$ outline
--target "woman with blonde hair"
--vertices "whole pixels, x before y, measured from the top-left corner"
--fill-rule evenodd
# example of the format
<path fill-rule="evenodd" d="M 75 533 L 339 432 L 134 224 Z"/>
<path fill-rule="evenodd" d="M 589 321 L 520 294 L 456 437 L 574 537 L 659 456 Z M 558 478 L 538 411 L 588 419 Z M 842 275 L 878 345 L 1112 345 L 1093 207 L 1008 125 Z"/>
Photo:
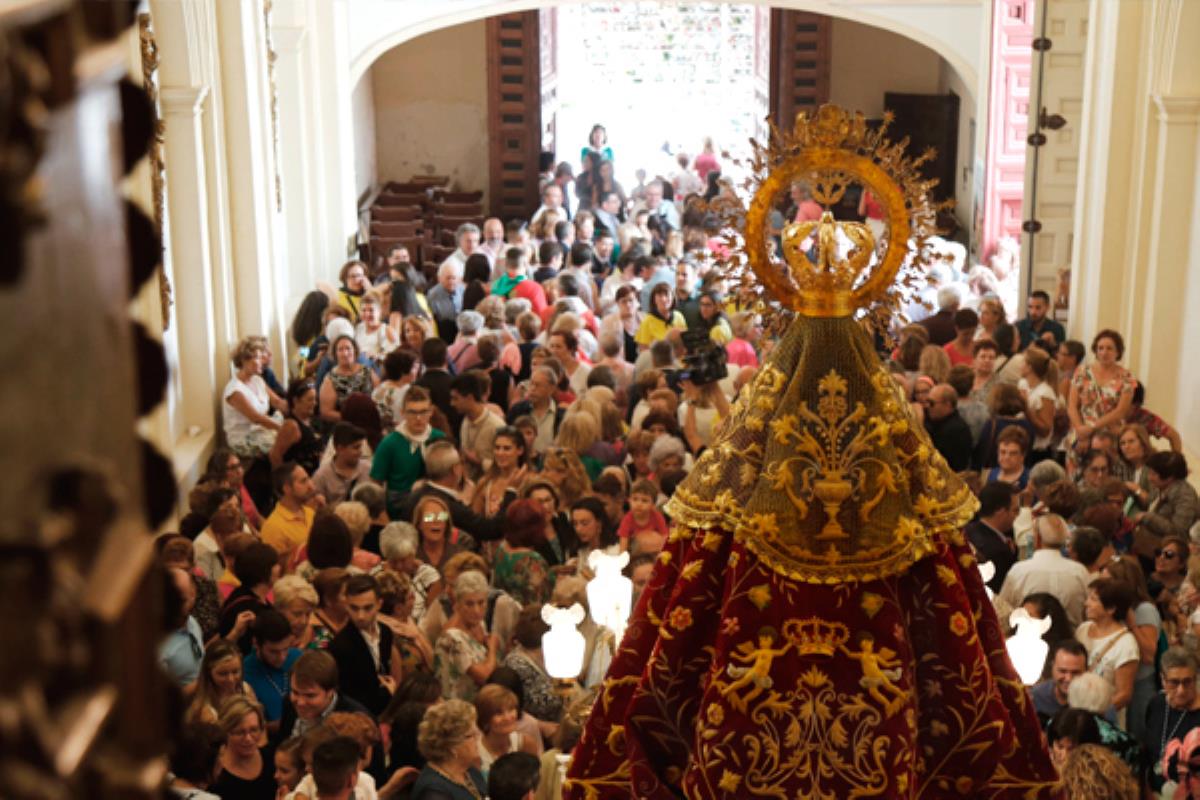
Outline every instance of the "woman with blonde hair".
<path fill-rule="evenodd" d="M 495 761 L 508 753 L 522 752 L 537 755 L 538 748 L 531 738 L 517 729 L 519 699 L 513 691 L 499 684 L 488 684 L 481 688 L 474 702 L 479 728 L 482 734 L 479 740 L 479 752 L 481 759 L 481 770 L 486 775 Z"/>
<path fill-rule="evenodd" d="M 588 486 L 597 477 L 605 465 L 601 460 L 588 453 L 600 441 L 598 421 L 587 410 L 573 410 L 563 417 L 556 440 L 557 445 L 578 457 L 586 472 Z"/>
<path fill-rule="evenodd" d="M 1021 377 L 1018 387 L 1026 402 L 1026 418 L 1033 428 L 1034 436 L 1027 462 L 1030 465 L 1052 458 L 1055 444 L 1054 429 L 1059 400 L 1056 390 L 1057 380 L 1057 367 L 1047 353 L 1036 347 L 1032 347 L 1025 351 Z"/>
<path fill-rule="evenodd" d="M 555 239 L 555 229 L 561 217 L 557 211 L 550 210 L 546 210 L 533 221 L 529 228 L 529 232 L 536 245 L 540 246 L 541 242 Z"/>
<path fill-rule="evenodd" d="M 227 736 L 227 743 L 221 758 L 222 774 L 212 786 L 212 792 L 222 798 L 269 798 L 275 796 L 274 766 L 272 760 L 266 756 L 267 738 L 266 722 L 262 706 L 250 697 L 234 696 L 224 701 L 220 708 L 218 724 Z"/>
<path fill-rule="evenodd" d="M 185 715 L 185 721 L 218 723 L 219 710 L 228 698 L 243 696 L 255 701 L 255 696 L 250 686 L 243 681 L 242 654 L 234 642 L 219 638 L 209 645 L 202 660 L 191 703 Z"/>
<path fill-rule="evenodd" d="M 426 317 L 415 315 L 411 315 L 404 318 L 401 328 L 402 345 L 416 353 L 420 353 L 424 341 L 434 335 L 433 323 Z"/>
<path fill-rule="evenodd" d="M 980 301 L 978 306 L 979 322 L 975 335 L 975 340 L 994 340 L 996 327 L 1007 322 L 1006 312 L 1000 299 L 994 296 L 985 296 Z"/>
<path fill-rule="evenodd" d="M 951 365 L 949 356 L 942 347 L 930 344 L 922 348 L 918 363 L 918 370 L 920 374 L 930 377 L 935 384 L 945 383 L 949 376 Z"/>
<path fill-rule="evenodd" d="M 312 615 L 319 603 L 319 596 L 312 585 L 297 575 L 288 575 L 277 580 L 273 585 L 274 607 L 288 619 L 294 639 L 292 646 L 301 649 L 307 648 L 313 639 Z"/>
<path fill-rule="evenodd" d="M 368 573 L 377 566 L 381 560 L 379 556 L 366 550 L 362 549 L 362 542 L 372 523 L 370 513 L 365 504 L 355 501 L 346 501 L 337 504 L 333 510 L 334 514 L 344 522 L 350 534 L 353 548 L 350 566 Z"/>
<path fill-rule="evenodd" d="M 1082 744 L 1072 749 L 1065 762 L 1061 775 L 1068 800 L 1138 800 L 1140 795 L 1137 781 L 1126 764 L 1107 747 L 1100 744 Z"/>
<path fill-rule="evenodd" d="M 544 455 L 540 477 L 557 487 L 559 497 L 564 505 L 569 505 L 587 492 L 590 482 L 587 469 L 577 452 L 560 444 L 548 449 Z M 564 417 L 563 425 L 567 424 Z"/>
<path fill-rule="evenodd" d="M 231 360 L 235 368 L 235 374 L 226 385 L 222 394 L 223 426 L 228 447 L 243 458 L 257 458 L 270 452 L 282 423 L 273 412 L 272 408 L 287 412 L 287 403 L 268 387 L 263 377 L 265 362 L 265 351 L 258 337 L 244 337 L 231 351 Z"/>

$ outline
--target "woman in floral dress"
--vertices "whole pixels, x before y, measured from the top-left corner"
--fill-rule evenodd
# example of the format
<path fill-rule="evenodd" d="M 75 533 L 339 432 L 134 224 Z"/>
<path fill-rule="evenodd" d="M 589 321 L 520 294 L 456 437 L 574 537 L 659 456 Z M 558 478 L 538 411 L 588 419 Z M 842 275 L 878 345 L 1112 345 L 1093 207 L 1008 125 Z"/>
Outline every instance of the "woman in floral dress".
<path fill-rule="evenodd" d="M 485 622 L 488 602 L 488 586 L 486 577 L 476 571 L 472 570 L 461 573 L 454 583 L 454 596 L 453 613 L 437 640 L 435 647 L 435 671 L 442 686 L 442 696 L 446 699 L 458 699 L 473 702 L 478 690 L 486 681 L 497 665 L 499 645 L 498 636 L 488 633 Z"/>
<path fill-rule="evenodd" d="M 1077 459 L 1090 448 L 1091 435 L 1096 431 L 1105 428 L 1119 430 L 1131 410 L 1136 381 L 1132 374 L 1118 363 L 1124 352 L 1123 338 L 1115 331 L 1106 329 L 1099 332 L 1092 341 L 1093 362 L 1076 370 L 1071 382 L 1068 406 L 1071 430 L 1065 443 L 1068 454 L 1068 473 L 1074 476 L 1078 469 Z"/>

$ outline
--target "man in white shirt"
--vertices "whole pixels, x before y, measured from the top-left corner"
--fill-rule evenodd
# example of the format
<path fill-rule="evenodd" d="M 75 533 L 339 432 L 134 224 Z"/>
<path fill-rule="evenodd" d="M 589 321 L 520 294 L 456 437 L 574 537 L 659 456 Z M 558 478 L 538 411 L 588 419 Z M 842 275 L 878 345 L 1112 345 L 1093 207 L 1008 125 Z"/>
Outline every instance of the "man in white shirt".
<path fill-rule="evenodd" d="M 488 257 L 492 265 L 492 280 L 497 279 L 504 270 L 503 256 L 507 247 L 505 240 L 505 232 L 503 223 L 499 218 L 493 217 L 485 220 L 482 229 L 482 240 L 477 249 Z"/>
<path fill-rule="evenodd" d="M 463 417 L 459 439 L 463 458 L 467 466 L 468 477 L 475 481 L 491 466 L 493 442 L 497 431 L 505 425 L 505 421 L 493 413 L 484 402 L 482 386 L 477 375 L 468 372 L 455 377 L 450 388 L 450 401 L 453 407 Z"/>
<path fill-rule="evenodd" d="M 663 183 L 656 179 L 647 186 L 644 206 L 651 216 L 659 216 L 670 225 L 673 230 L 681 230 L 681 224 L 678 210 L 673 202 L 664 201 Z"/>
<path fill-rule="evenodd" d="M 579 342 L 575 334 L 569 330 L 553 331 L 548 337 L 547 346 L 553 356 L 559 361 L 567 375 L 571 391 L 577 397 L 582 397 L 587 390 L 587 380 L 591 371 L 590 367 L 581 363 L 577 357 Z"/>
<path fill-rule="evenodd" d="M 1064 557 L 1060 552 L 1069 537 L 1068 526 L 1060 515 L 1047 514 L 1035 519 L 1033 528 L 1036 550 L 1030 559 L 1016 563 L 1007 574 L 1000 592 L 1000 598 L 1014 608 L 1020 607 L 1025 597 L 1035 593 L 1049 593 L 1060 601 L 1071 624 L 1076 627 L 1082 620 L 1090 575 L 1082 564 Z"/>
<path fill-rule="evenodd" d="M 457 273 L 461 276 L 464 271 L 467 258 L 480 247 L 480 230 L 474 223 L 463 223 L 456 229 L 455 238 L 457 249 L 443 261 L 439 268 L 451 263 L 455 266 Z"/>

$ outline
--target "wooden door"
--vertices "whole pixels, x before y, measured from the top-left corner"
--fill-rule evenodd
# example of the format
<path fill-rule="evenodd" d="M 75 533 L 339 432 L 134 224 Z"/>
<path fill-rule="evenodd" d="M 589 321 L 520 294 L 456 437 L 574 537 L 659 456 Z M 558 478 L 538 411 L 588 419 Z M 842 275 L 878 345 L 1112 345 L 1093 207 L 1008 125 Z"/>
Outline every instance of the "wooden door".
<path fill-rule="evenodd" d="M 772 118 L 782 129 L 790 129 L 798 111 L 813 111 L 829 99 L 831 40 L 832 26 L 830 17 L 808 12 L 778 9 L 771 10 L 772 65 L 770 87 Z"/>
<path fill-rule="evenodd" d="M 1068 269 L 1071 263 L 1079 160 L 1079 126 L 1082 116 L 1085 53 L 1087 45 L 1088 0 L 1047 0 L 1035 6 L 1035 13 L 1043 16 L 1032 23 L 1038 37 L 1031 42 L 1031 85 L 1037 89 L 1030 99 L 1026 135 L 1023 230 L 1022 247 L 1023 293 L 1041 289 L 1056 298 L 1059 271 Z"/>
<path fill-rule="evenodd" d="M 538 167 L 542 136 L 539 43 L 539 11 L 530 11 L 492 17 L 487 20 L 489 171 L 489 206 L 491 214 L 506 220 L 516 217 L 528 218 L 539 206 Z"/>
<path fill-rule="evenodd" d="M 923 165 L 922 174 L 927 178 L 937 179 L 939 183 L 931 192 L 937 200 L 954 199 L 958 139 L 959 98 L 953 93 L 943 95 L 909 94 L 886 92 L 884 96 L 884 108 L 895 115 L 888 135 L 893 141 L 909 137 L 909 154 L 920 154 L 932 147 L 936 152 L 935 157 Z"/>

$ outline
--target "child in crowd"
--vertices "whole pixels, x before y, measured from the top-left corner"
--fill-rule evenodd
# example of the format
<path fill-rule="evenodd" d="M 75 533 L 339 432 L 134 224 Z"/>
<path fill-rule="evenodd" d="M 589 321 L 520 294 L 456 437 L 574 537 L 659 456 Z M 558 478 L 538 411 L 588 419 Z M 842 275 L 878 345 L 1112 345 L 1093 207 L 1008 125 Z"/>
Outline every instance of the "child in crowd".
<path fill-rule="evenodd" d="M 668 532 L 666 521 L 662 514 L 655 506 L 658 490 L 654 483 L 645 479 L 638 479 L 631 488 L 629 498 L 630 509 L 623 518 L 618 533 L 622 551 L 631 550 L 635 554 L 645 552 L 658 553 L 665 543 Z"/>

